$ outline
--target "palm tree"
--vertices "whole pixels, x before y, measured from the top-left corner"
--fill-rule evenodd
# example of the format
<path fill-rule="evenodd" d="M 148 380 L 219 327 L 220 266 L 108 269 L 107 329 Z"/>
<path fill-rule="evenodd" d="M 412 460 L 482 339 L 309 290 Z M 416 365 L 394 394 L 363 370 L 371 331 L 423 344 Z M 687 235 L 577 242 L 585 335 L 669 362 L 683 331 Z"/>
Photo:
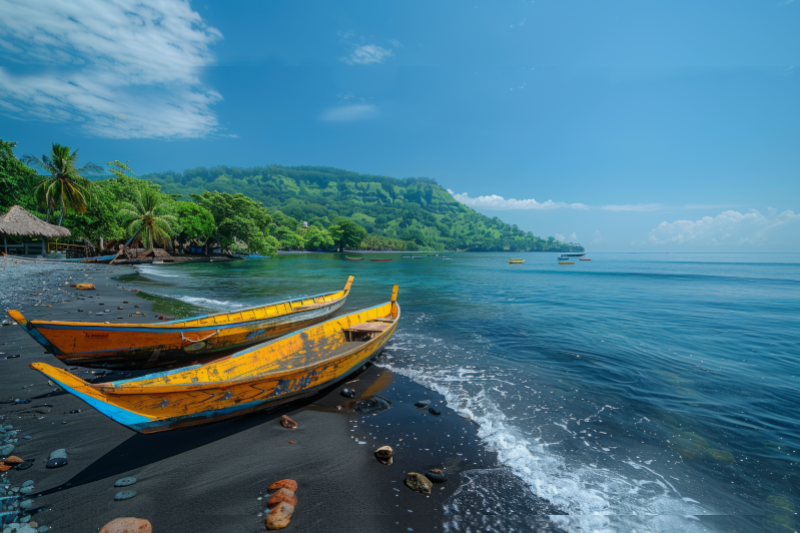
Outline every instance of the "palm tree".
<path fill-rule="evenodd" d="M 50 176 L 38 183 L 34 191 L 34 195 L 37 201 L 47 207 L 47 222 L 49 222 L 50 213 L 56 209 L 61 208 L 61 214 L 58 225 L 61 225 L 67 207 L 71 207 L 80 213 L 85 213 L 91 198 L 91 182 L 81 174 L 87 172 L 102 172 L 103 168 L 91 163 L 76 169 L 79 148 L 70 154 L 72 148 L 53 143 L 49 154 L 43 155 L 41 159 L 32 155 L 24 156 L 22 161 L 28 165 L 35 165 L 50 173 Z"/>
<path fill-rule="evenodd" d="M 170 242 L 171 236 L 174 232 L 170 225 L 177 222 L 177 218 L 168 212 L 169 207 L 160 193 L 151 187 L 145 185 L 134 189 L 135 195 L 133 202 L 123 202 L 120 209 L 121 223 L 126 228 L 129 235 L 142 234 L 142 240 L 145 248 L 152 248 L 156 244 L 164 245 Z"/>

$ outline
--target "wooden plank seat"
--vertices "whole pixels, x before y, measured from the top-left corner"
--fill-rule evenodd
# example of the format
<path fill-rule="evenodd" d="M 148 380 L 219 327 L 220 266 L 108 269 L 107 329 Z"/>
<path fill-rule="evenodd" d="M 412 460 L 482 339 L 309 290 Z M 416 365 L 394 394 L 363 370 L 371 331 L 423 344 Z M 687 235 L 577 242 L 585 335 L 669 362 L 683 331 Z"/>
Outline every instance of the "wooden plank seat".
<path fill-rule="evenodd" d="M 383 322 L 390 323 L 394 322 L 394 318 L 390 317 L 380 317 L 370 320 L 370 322 Z"/>
<path fill-rule="evenodd" d="M 386 330 L 391 327 L 391 324 L 380 322 L 366 322 L 364 323 L 357 324 L 343 330 L 345 332 L 346 338 L 349 342 L 367 341 L 373 338 L 381 332 Z"/>

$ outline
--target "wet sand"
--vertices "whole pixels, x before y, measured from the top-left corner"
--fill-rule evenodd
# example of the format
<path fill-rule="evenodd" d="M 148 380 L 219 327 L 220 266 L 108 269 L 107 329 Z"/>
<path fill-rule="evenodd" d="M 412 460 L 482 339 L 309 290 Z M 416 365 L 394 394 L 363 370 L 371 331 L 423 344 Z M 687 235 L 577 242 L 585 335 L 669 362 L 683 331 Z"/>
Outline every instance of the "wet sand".
<path fill-rule="evenodd" d="M 370 365 L 361 372 L 311 398 L 278 410 L 190 429 L 142 436 L 108 419 L 70 394 L 53 391 L 46 377 L 28 368 L 34 361 L 64 367 L 16 325 L 0 329 L 0 425 L 12 425 L 18 433 L 13 454 L 35 462 L 27 471 L 10 470 L 4 474 L 11 487 L 34 481 L 32 520 L 61 531 L 95 531 L 116 517 L 133 516 L 150 520 L 155 531 L 263 531 L 266 488 L 277 479 L 290 478 L 298 481 L 298 506 L 287 531 L 463 531 L 515 527 L 527 530 L 556 531 L 545 515 L 559 512 L 531 494 L 517 478 L 497 468 L 496 456 L 478 443 L 475 426 L 444 406 L 443 397 L 385 369 Z M 170 306 L 161 300 L 149 300 L 120 287 L 115 278 L 131 272 L 129 268 L 105 267 L 79 280 L 94 283 L 99 290 L 80 293 L 84 299 L 22 309 L 27 318 L 87 319 L 88 309 L 103 309 L 102 320 L 125 322 L 152 322 L 159 307 Z M 403 482 L 408 472 L 424 473 L 432 467 L 445 470 L 449 481 L 435 485 L 430 497 L 410 490 Z M 358 412 L 360 400 L 374 395 L 389 401 L 393 408 L 375 413 Z M 116 479 L 131 476 L 139 481 L 126 489 L 138 492 L 132 500 L 114 501 Z M 66 448 L 69 464 L 56 470 L 44 468 L 51 451 Z M 487 501 L 482 483 L 503 483 L 507 501 Z M 384 467 L 372 454 L 382 444 L 394 447 L 394 465 Z M 102 378 L 88 369 L 71 367 L 76 375 L 101 381 L 120 379 L 127 372 L 115 372 Z M 413 406 L 418 400 L 430 400 L 442 413 L 439 417 Z M 507 517 L 510 502 L 531 508 L 531 515 Z M 301 425 L 296 431 L 282 428 L 277 420 L 286 413 Z M 344 387 L 355 389 L 357 397 L 349 400 L 339 394 Z M 143 317 L 128 317 L 133 310 L 147 314 Z M 24 404 L 13 403 L 16 398 L 32 400 Z M 76 298 L 75 288 L 64 287 Z M 179 306 L 166 309 L 187 312 Z"/>

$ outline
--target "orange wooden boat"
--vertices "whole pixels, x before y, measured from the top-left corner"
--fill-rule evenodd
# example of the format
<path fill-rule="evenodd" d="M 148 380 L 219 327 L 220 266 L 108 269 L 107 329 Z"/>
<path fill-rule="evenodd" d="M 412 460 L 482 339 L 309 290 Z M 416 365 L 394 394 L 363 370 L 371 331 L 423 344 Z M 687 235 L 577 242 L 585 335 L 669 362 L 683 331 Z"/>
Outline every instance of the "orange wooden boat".
<path fill-rule="evenodd" d="M 346 256 L 346 259 L 350 261 L 362 261 L 365 259 L 362 257 L 352 257 Z"/>
<path fill-rule="evenodd" d="M 589 258 L 581 258 L 578 260 L 583 261 L 590 261 L 593 259 Z"/>
<path fill-rule="evenodd" d="M 11 310 L 7 313 L 22 326 L 36 340 L 65 364 L 105 368 L 144 368 L 197 361 L 200 356 L 226 350 L 230 351 L 278 337 L 325 320 L 342 307 L 349 293 L 354 277 L 350 276 L 343 290 L 227 313 L 200 316 L 168 322 L 149 324 L 114 324 L 97 322 L 26 320 L 18 310 Z"/>
<path fill-rule="evenodd" d="M 574 265 L 575 263 L 571 261 L 563 261 L 565 262 L 560 262 L 557 264 L 562 265 Z"/>
<path fill-rule="evenodd" d="M 87 383 L 66 370 L 41 363 L 30 364 L 31 368 L 44 374 L 64 389 L 115 421 L 140 433 L 151 433 L 199 425 L 276 407 L 296 399 L 312 395 L 325 387 L 350 375 L 380 353 L 396 329 L 400 316 L 400 308 L 396 301 L 398 286 L 394 286 L 390 302 L 342 316 L 206 364 L 142 376 L 137 378 L 98 384 Z"/>

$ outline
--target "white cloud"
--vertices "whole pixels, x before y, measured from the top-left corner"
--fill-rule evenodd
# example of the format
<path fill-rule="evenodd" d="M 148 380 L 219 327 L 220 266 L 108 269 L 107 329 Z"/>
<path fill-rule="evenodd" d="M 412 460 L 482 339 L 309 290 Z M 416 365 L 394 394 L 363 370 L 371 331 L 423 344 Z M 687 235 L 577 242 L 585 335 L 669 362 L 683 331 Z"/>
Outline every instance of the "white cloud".
<path fill-rule="evenodd" d="M 594 237 L 595 237 L 591 242 L 591 244 L 601 244 L 606 242 L 606 241 L 602 236 L 600 231 L 595 231 L 594 233 Z"/>
<path fill-rule="evenodd" d="M 554 238 L 559 241 L 564 241 L 565 239 L 564 235 L 563 235 L 559 233 L 555 233 Z"/>
<path fill-rule="evenodd" d="M 223 36 L 219 31 L 206 25 L 186 0 L 139 0 L 134 4 L 121 0 L 72 0 L 65 2 L 54 0 L 0 0 L 0 46 L 7 61 L 12 60 L 33 68 L 20 75 L 7 68 L 0 68 L 0 111 L 13 118 L 75 123 L 91 134 L 110 138 L 183 138 L 204 136 L 218 129 L 217 117 L 210 107 L 222 98 L 219 93 L 204 86 L 200 79 L 201 70 L 215 61 L 209 47 Z"/>
<path fill-rule="evenodd" d="M 339 59 L 350 65 L 365 65 L 377 63 L 382 63 L 395 54 L 392 50 L 372 44 L 358 46 L 347 56 Z"/>
<path fill-rule="evenodd" d="M 649 232 L 649 240 L 651 244 L 758 244 L 767 242 L 768 237 L 772 237 L 774 231 L 789 223 L 800 221 L 800 214 L 795 214 L 791 209 L 777 215 L 776 210 L 770 208 L 767 216 L 755 210 L 745 213 L 729 210 L 714 217 L 707 216 L 697 221 L 681 220 L 670 223 L 665 221 Z"/>
<path fill-rule="evenodd" d="M 668 207 L 657 203 L 653 203 L 651 204 L 637 204 L 615 205 L 608 205 L 600 206 L 600 209 L 612 211 L 622 211 L 645 212 L 661 210 Z"/>
<path fill-rule="evenodd" d="M 498 195 L 481 196 L 473 198 L 469 197 L 468 193 L 456 193 L 448 188 L 448 192 L 452 195 L 454 199 L 463 204 L 475 208 L 481 208 L 491 210 L 508 210 L 531 209 L 554 209 L 563 208 L 584 210 L 590 207 L 580 203 L 574 203 L 570 204 L 562 202 L 554 202 L 550 200 L 541 203 L 532 198 L 530 199 L 517 200 L 512 198 L 506 199 Z"/>
<path fill-rule="evenodd" d="M 571 238 L 574 242 L 575 241 L 577 240 L 577 236 L 575 232 L 573 232 L 570 236 L 570 240 Z"/>
<path fill-rule="evenodd" d="M 353 105 L 346 105 L 330 108 L 323 112 L 320 118 L 326 121 L 351 121 L 372 119 L 377 117 L 378 113 L 378 109 L 375 105 L 367 104 L 355 104 Z"/>

